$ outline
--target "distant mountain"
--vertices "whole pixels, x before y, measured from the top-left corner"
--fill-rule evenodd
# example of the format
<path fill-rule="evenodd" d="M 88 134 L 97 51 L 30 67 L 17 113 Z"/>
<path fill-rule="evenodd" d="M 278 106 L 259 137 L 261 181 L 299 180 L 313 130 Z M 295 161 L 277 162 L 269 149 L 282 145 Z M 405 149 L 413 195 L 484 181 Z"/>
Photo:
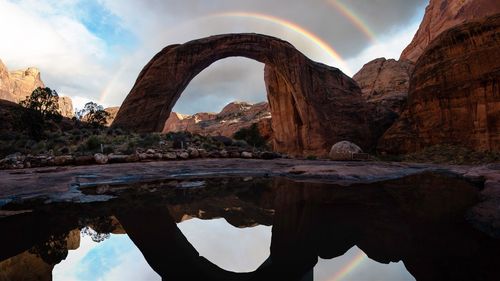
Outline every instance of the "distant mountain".
<path fill-rule="evenodd" d="M 41 79 L 40 71 L 36 68 L 30 67 L 25 70 L 18 70 L 9 72 L 7 68 L 0 59 L 0 99 L 18 103 L 23 100 L 33 92 L 37 87 L 46 87 Z M 65 117 L 71 118 L 74 115 L 72 101 L 70 97 L 59 97 L 59 105 L 60 113 Z"/>
<path fill-rule="evenodd" d="M 271 123 L 271 115 L 268 103 L 264 102 L 253 104 L 245 102 L 232 102 L 225 106 L 220 113 L 197 113 L 193 115 L 186 115 L 174 112 L 171 113 L 169 118 L 166 123 L 163 132 L 170 132 L 187 131 L 204 135 L 232 137 L 238 131 L 243 128 L 249 127 L 256 122 L 261 134 L 265 138 L 270 139 L 272 134 Z"/>

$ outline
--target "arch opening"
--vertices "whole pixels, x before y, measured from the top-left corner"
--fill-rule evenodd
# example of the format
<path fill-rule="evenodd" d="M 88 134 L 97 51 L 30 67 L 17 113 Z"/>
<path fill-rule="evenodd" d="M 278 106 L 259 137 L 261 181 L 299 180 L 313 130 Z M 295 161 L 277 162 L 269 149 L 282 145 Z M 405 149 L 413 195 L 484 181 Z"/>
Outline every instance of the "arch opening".
<path fill-rule="evenodd" d="M 163 133 L 174 132 L 189 132 L 206 136 L 222 136 L 231 138 L 241 129 L 250 127 L 256 123 L 262 141 L 268 143 L 268 148 L 272 146 L 271 114 L 269 108 L 264 80 L 264 65 L 257 61 L 239 57 L 234 57 L 217 61 L 204 70 L 189 83 L 185 91 L 181 94 L 168 118 L 162 131 Z"/>

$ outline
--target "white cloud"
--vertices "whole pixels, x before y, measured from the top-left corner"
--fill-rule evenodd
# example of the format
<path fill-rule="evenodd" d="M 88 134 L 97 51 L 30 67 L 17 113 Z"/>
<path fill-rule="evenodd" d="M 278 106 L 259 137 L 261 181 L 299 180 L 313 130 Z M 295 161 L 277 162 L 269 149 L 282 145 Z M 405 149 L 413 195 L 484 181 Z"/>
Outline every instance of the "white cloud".
<path fill-rule="evenodd" d="M 363 66 L 365 64 L 377 58 L 384 57 L 388 59 L 394 59 L 398 60 L 402 52 L 409 44 L 412 40 L 420 24 L 423 14 L 418 14 L 410 25 L 393 29 L 381 38 L 378 43 L 372 45 L 365 49 L 357 55 L 347 60 L 348 65 L 356 72 L 360 70 Z"/>
<path fill-rule="evenodd" d="M 105 43 L 93 34 L 81 23 L 69 15 L 54 14 L 51 6 L 39 1 L 26 1 L 15 4 L 4 0 L 0 0 L 0 32 L 6 43 L 0 44 L 0 57 L 10 69 L 23 69 L 33 65 L 42 71 L 42 78 L 47 86 L 57 90 L 60 94 L 69 96 L 86 95 L 91 98 L 99 95 L 98 90 L 104 82 L 106 70 L 102 62 L 106 61 L 105 54 Z"/>

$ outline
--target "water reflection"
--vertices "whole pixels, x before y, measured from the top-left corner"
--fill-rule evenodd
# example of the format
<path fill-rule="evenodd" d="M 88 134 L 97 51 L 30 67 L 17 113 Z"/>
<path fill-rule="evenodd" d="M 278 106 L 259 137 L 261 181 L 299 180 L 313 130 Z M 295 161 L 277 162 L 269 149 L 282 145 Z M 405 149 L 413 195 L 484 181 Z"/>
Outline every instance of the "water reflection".
<path fill-rule="evenodd" d="M 34 212 L 0 219 L 0 235 L 0 258 L 1 280 L 50 280 L 52 268 L 68 255 L 68 249 L 77 248 L 74 233 L 87 226 L 101 233 L 111 233 L 110 238 L 101 242 L 103 246 L 116 236 L 129 237 L 151 269 L 166 280 L 336 280 L 340 277 L 351 278 L 377 278 L 376 272 L 381 279 L 410 278 L 409 274 L 420 280 L 497 280 L 500 263 L 496 257 L 500 249 L 499 242 L 470 227 L 464 219 L 464 211 L 478 201 L 476 187 L 462 180 L 441 175 L 427 174 L 383 183 L 345 187 L 332 185 L 293 182 L 283 179 L 268 180 L 264 179 L 207 179 L 204 187 L 191 187 L 172 188 L 173 183 L 157 183 L 134 187 L 133 191 L 125 191 L 122 187 L 105 189 L 108 194 L 119 194 L 118 198 L 108 202 L 85 204 L 34 204 Z M 231 225 L 245 231 L 273 228 L 269 243 L 263 243 L 268 250 L 256 249 L 251 253 L 251 238 L 259 237 L 258 231 L 249 235 L 249 240 L 239 240 L 242 247 L 236 253 L 225 252 L 221 245 L 232 245 L 230 240 L 222 234 L 214 247 L 204 247 L 202 242 L 217 238 L 208 234 L 216 230 L 198 226 L 199 220 L 222 218 Z M 336 265 L 328 263 L 345 258 L 354 263 L 361 255 L 361 250 L 368 256 L 361 264 L 369 265 L 363 271 L 361 265 L 355 268 L 358 275 L 344 274 L 346 262 Z M 127 247 L 122 245 L 101 257 L 109 257 L 116 266 L 117 255 L 127 253 Z M 380 270 L 374 265 L 389 264 L 394 270 Z M 95 233 L 91 238 L 98 241 L 103 237 Z M 241 232 L 232 236 L 245 239 Z M 141 265 L 140 260 L 134 259 L 133 265 Z M 54 272 L 61 273 L 59 265 Z M 88 269 L 93 273 L 101 269 Z M 408 271 L 404 272 L 401 261 Z"/>

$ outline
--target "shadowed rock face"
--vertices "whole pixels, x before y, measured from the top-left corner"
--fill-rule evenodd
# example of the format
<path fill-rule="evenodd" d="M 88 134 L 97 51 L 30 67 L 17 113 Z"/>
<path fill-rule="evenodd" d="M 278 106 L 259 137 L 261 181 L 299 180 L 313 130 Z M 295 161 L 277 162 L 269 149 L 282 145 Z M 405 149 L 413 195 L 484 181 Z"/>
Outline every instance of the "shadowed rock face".
<path fill-rule="evenodd" d="M 431 0 L 426 9 L 424 18 L 410 45 L 406 47 L 401 56 L 401 60 L 408 60 L 416 62 L 423 53 L 428 45 L 443 32 L 455 26 L 465 22 L 477 20 L 490 15 L 500 13 L 500 6 L 497 1 L 493 0 Z"/>
<path fill-rule="evenodd" d="M 143 132 L 162 131 L 175 103 L 188 84 L 195 76 L 214 62 L 227 57 L 240 56 L 256 60 L 265 64 L 265 80 L 272 119 L 272 127 L 274 134 L 274 146 L 277 151 L 293 154 L 309 154 L 326 155 L 332 144 L 342 140 L 347 140 L 357 143 L 364 148 L 371 146 L 371 141 L 366 118 L 366 106 L 357 83 L 337 69 L 311 61 L 287 42 L 268 36 L 256 34 L 229 34 L 209 37 L 193 41 L 180 45 L 172 45 L 165 48 L 152 59 L 141 72 L 133 88 L 122 105 L 112 126 Z"/>
<path fill-rule="evenodd" d="M 408 94 L 410 77 L 414 69 L 414 65 L 411 61 L 403 60 L 397 61 L 393 59 L 378 58 L 365 64 L 360 71 L 352 77 L 359 85 L 362 91 L 363 96 L 371 107 L 372 135 L 374 139 L 378 140 L 397 119 L 403 110 Z"/>
<path fill-rule="evenodd" d="M 464 24 L 456 27 L 440 35 L 428 48 L 418 61 L 411 79 L 407 108 L 396 123 L 386 132 L 379 144 L 380 150 L 392 153 L 403 153 L 416 151 L 424 147 L 444 143 L 459 145 L 482 151 L 500 151 L 500 51 L 500 14 L 483 20 Z"/>

